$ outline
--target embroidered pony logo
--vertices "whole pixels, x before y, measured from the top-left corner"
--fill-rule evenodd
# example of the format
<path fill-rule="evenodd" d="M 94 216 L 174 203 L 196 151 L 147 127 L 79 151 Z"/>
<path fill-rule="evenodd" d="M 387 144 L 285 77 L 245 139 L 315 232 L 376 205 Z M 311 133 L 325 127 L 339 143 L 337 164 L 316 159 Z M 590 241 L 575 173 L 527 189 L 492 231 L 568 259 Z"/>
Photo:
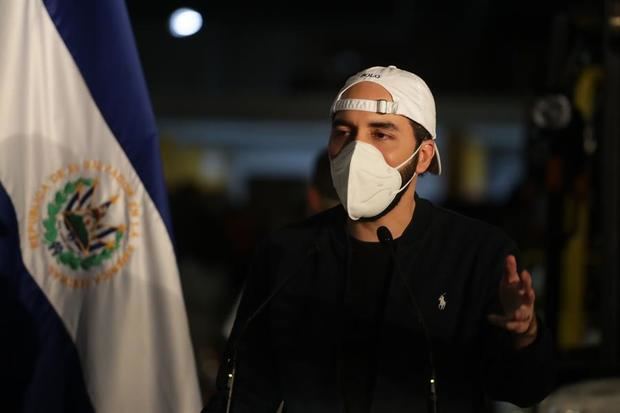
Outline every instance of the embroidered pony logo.
<path fill-rule="evenodd" d="M 438 300 L 439 302 L 438 306 L 439 310 L 444 310 L 447 304 L 446 297 L 446 293 L 442 293 L 444 294 L 441 294 Z"/>

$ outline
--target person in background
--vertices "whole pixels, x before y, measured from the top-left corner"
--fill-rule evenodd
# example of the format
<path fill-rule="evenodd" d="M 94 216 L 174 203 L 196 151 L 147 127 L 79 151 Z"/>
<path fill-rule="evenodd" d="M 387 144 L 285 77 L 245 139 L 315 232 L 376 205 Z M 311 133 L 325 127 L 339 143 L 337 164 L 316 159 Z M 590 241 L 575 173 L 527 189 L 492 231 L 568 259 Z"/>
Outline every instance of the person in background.
<path fill-rule="evenodd" d="M 306 197 L 308 214 L 314 215 L 338 205 L 339 201 L 335 190 L 333 186 L 330 169 L 330 164 L 327 150 L 323 149 L 316 156 L 313 164 L 310 179 L 308 184 Z M 234 303 L 232 310 L 223 323 L 222 334 L 227 338 L 229 337 L 233 327 L 242 293 L 240 293 Z"/>
<path fill-rule="evenodd" d="M 309 215 L 313 215 L 334 207 L 339 204 L 338 196 L 332 182 L 328 152 L 324 149 L 319 152 L 315 159 L 311 176 L 307 191 L 307 203 Z"/>
<path fill-rule="evenodd" d="M 425 82 L 413 73 L 393 67 L 371 67 L 348 78 L 331 106 L 331 133 L 328 146 L 331 176 L 341 204 L 274 233 L 257 248 L 218 381 L 218 393 L 208 402 L 206 412 L 270 413 L 279 408 L 290 413 L 327 413 L 412 412 L 477 413 L 484 410 L 486 399 L 505 400 L 524 407 L 542 400 L 553 388 L 554 372 L 551 336 L 535 313 L 535 295 L 530 274 L 519 267 L 516 244 L 498 228 L 439 207 L 415 194 L 418 177 L 426 173 L 441 174 L 441 163 L 436 145 L 436 119 L 434 97 Z"/>

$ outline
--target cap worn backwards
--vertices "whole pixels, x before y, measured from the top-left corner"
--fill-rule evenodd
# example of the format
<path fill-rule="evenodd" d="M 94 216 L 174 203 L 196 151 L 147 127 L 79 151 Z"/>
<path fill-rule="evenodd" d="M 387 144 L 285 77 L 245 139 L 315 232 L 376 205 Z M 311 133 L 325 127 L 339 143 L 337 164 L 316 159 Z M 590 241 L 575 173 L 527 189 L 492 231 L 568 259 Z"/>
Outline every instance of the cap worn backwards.
<path fill-rule="evenodd" d="M 357 110 L 373 112 L 383 114 L 395 114 L 404 116 L 421 125 L 428 131 L 434 142 L 436 138 L 436 114 L 434 98 L 427 84 L 418 76 L 412 73 L 393 66 L 384 67 L 376 66 L 364 70 L 348 78 L 344 85 L 337 95 L 331 107 L 331 114 L 343 110 Z M 360 99 L 343 99 L 342 95 L 351 87 L 359 82 L 372 82 L 381 85 L 392 96 L 392 101 Z M 441 174 L 441 162 L 438 149 L 435 144 L 435 158 L 431 164 L 430 173 Z"/>

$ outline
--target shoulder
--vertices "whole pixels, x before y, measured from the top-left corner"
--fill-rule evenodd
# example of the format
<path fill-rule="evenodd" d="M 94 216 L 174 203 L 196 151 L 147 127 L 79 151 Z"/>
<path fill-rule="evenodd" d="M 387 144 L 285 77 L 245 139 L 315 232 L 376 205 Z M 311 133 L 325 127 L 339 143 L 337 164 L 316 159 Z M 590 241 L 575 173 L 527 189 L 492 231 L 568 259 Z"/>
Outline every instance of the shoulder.
<path fill-rule="evenodd" d="M 440 242 L 446 247 L 483 249 L 500 253 L 516 250 L 516 245 L 512 238 L 503 230 L 482 220 L 466 216 L 458 212 L 436 205 L 429 201 L 424 199 L 419 199 L 420 205 L 428 211 L 427 215 L 429 220 L 429 232 L 430 236 Z"/>
<path fill-rule="evenodd" d="M 504 273 L 505 260 L 508 255 L 515 255 L 518 267 L 522 270 L 519 250 L 515 242 L 505 231 L 498 227 L 482 220 L 466 216 L 458 212 L 429 203 L 430 228 L 427 232 L 428 239 L 425 245 L 429 246 L 429 254 L 434 261 L 436 267 L 456 278 L 461 277 L 470 281 L 485 296 L 492 300 L 496 295 L 496 289 Z"/>
<path fill-rule="evenodd" d="M 272 249 L 283 250 L 306 249 L 319 242 L 332 231 L 336 230 L 340 227 L 344 227 L 346 220 L 343 210 L 340 206 L 337 206 L 302 220 L 272 231 L 264 240 L 265 247 Z"/>

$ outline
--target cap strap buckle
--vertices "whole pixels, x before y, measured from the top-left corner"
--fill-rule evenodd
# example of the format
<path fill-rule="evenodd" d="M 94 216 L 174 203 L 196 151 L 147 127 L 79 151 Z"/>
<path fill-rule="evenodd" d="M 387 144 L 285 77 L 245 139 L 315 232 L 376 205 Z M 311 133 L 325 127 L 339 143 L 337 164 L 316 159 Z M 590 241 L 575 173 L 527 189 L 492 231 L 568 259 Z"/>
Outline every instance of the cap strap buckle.
<path fill-rule="evenodd" d="M 383 99 L 378 100 L 362 99 L 339 99 L 333 104 L 331 112 L 333 113 L 342 110 L 358 110 L 378 113 L 381 114 L 397 114 L 398 105 L 397 102 L 388 101 Z"/>

